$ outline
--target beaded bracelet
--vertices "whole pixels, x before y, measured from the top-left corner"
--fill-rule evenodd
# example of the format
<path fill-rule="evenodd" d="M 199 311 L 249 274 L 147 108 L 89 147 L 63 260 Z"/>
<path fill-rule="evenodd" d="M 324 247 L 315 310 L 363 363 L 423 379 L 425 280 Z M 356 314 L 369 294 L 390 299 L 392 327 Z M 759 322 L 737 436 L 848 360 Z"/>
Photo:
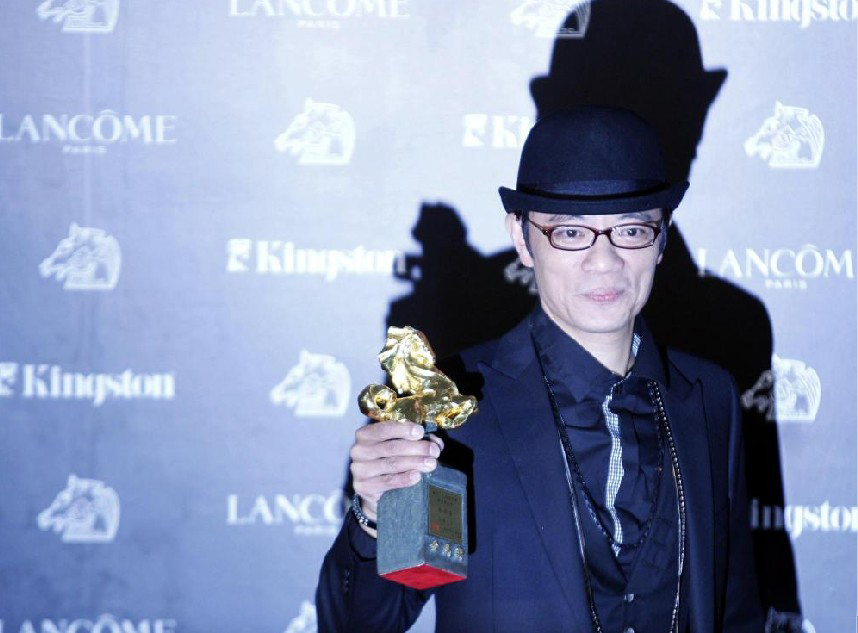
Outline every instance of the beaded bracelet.
<path fill-rule="evenodd" d="M 351 506 L 351 510 L 359 524 L 360 524 L 374 530 L 377 530 L 377 523 L 364 514 L 361 507 L 360 496 L 356 494 L 352 497 Z"/>

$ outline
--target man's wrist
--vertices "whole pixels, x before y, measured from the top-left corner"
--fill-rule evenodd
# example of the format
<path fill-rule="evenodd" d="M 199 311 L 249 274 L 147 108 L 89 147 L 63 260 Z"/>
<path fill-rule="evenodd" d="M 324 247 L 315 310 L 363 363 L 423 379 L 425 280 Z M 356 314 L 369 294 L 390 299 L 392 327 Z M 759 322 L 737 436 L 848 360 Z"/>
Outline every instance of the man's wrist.
<path fill-rule="evenodd" d="M 355 518 L 360 525 L 365 528 L 368 528 L 374 531 L 377 530 L 377 525 L 376 521 L 367 516 L 363 511 L 361 505 L 360 495 L 356 494 L 352 497 L 351 506 L 351 510 Z"/>

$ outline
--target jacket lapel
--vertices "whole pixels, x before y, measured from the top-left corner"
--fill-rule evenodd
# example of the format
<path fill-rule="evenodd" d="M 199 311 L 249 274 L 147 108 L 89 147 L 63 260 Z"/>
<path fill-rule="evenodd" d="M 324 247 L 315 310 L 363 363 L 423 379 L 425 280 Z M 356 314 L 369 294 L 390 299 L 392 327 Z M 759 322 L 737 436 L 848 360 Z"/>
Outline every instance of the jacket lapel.
<path fill-rule="evenodd" d="M 587 630 L 590 622 L 587 598 L 583 586 L 583 571 L 577 535 L 571 509 L 563 459 L 550 405 L 525 321 L 501 340 L 492 366 L 482 367 L 486 378 L 485 389 L 488 400 L 493 404 L 498 422 L 529 505 L 529 509 L 556 577 L 581 629 Z"/>
<path fill-rule="evenodd" d="M 662 394 L 675 441 L 682 478 L 685 489 L 687 525 L 687 545 L 684 574 L 685 611 L 690 619 L 690 630 L 696 633 L 711 633 L 714 619 L 712 600 L 714 593 L 714 517 L 711 467 L 705 411 L 700 381 L 690 383 L 671 366 L 671 387 Z"/>

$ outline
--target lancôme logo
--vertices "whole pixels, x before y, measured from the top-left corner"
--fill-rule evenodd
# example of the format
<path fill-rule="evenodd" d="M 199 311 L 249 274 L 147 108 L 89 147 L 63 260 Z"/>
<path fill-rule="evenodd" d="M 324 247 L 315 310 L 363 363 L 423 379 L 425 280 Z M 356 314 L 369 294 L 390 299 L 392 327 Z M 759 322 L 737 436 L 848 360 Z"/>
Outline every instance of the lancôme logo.
<path fill-rule="evenodd" d="M 820 119 L 805 108 L 784 105 L 777 101 L 773 114 L 764 121 L 756 133 L 747 139 L 744 144 L 745 153 L 750 157 L 758 156 L 766 162 L 771 169 L 805 169 L 818 167 L 821 161 L 824 144 L 824 130 Z"/>
<path fill-rule="evenodd" d="M 335 104 L 318 102 L 308 98 L 305 102 L 303 111 L 293 117 L 287 128 L 274 141 L 276 151 L 296 156 L 299 165 L 344 165 L 349 163 L 355 148 L 356 132 L 354 119 L 347 111 Z"/>
<path fill-rule="evenodd" d="M 344 414 L 350 402 L 351 380 L 347 367 L 332 356 L 321 354 L 317 354 L 302 350 L 299 355 L 299 363 L 289 370 L 285 378 L 270 391 L 270 399 L 273 404 L 293 408 L 297 417 L 338 417 Z"/>
<path fill-rule="evenodd" d="M 801 361 L 773 355 L 771 368 L 764 371 L 754 385 L 742 394 L 741 401 L 745 409 L 754 409 L 759 413 L 765 414 L 766 420 L 782 422 L 811 422 L 815 421 L 821 400 L 821 381 L 816 371 Z"/>
<path fill-rule="evenodd" d="M 229 0 L 229 16 L 240 18 L 287 18 L 298 28 L 323 29 L 340 29 L 346 21 L 364 20 L 383 21 L 396 21 L 409 19 L 408 5 L 411 0 Z"/>
<path fill-rule="evenodd" d="M 71 474 L 65 487 L 48 507 L 39 514 L 37 520 L 39 529 L 61 533 L 63 543 L 107 543 L 114 540 L 120 522 L 120 508 L 119 497 L 114 489 L 97 480 L 79 478 Z"/>
<path fill-rule="evenodd" d="M 734 280 L 751 282 L 762 280 L 767 289 L 807 290 L 809 284 L 822 279 L 839 280 L 851 280 L 855 278 L 855 257 L 852 250 L 823 249 L 811 244 L 806 244 L 798 248 L 758 248 L 730 249 L 712 254 L 707 248 L 697 248 L 694 253 L 699 276 L 716 275 Z"/>
<path fill-rule="evenodd" d="M 42 20 L 48 20 L 58 23 L 62 23 L 62 31 L 66 33 L 109 33 L 113 31 L 117 21 L 119 12 L 119 0 L 46 0 L 37 6 L 37 15 Z"/>
<path fill-rule="evenodd" d="M 524 0 L 510 14 L 511 24 L 533 31 L 536 37 L 547 39 L 560 38 L 583 38 L 589 25 L 591 14 L 590 0 Z"/>
<path fill-rule="evenodd" d="M 0 618 L 0 633 L 7 630 L 11 633 L 15 632 L 20 633 L 177 633 L 177 620 L 170 618 L 153 618 L 133 619 L 116 616 L 109 613 L 104 613 L 94 617 L 89 616 L 75 617 L 79 614 L 62 614 L 66 617 L 26 619 L 21 622 L 19 627 L 3 629 L 4 621 Z"/>
<path fill-rule="evenodd" d="M 321 536 L 332 537 L 339 531 L 348 502 L 341 490 L 335 490 L 325 494 L 314 493 L 259 495 L 249 498 L 234 494 L 227 495 L 227 517 L 226 522 L 228 526 L 274 526 L 291 525 L 296 535 L 311 537 Z"/>
<path fill-rule="evenodd" d="M 110 146 L 137 144 L 145 146 L 159 146 L 176 144 L 177 140 L 175 133 L 178 120 L 176 115 L 152 114 L 133 116 L 106 109 L 94 114 L 45 114 L 37 115 L 28 113 L 18 117 L 0 113 L 0 143 L 43 145 L 59 145 L 63 153 L 76 154 L 105 154 Z"/>
<path fill-rule="evenodd" d="M 69 229 L 69 235 L 60 241 L 52 254 L 42 261 L 39 266 L 39 272 L 43 278 L 55 277 L 57 281 L 61 281 L 65 290 L 112 290 L 117 284 L 121 266 L 121 252 L 118 241 L 101 229 L 80 226 L 73 222 Z"/>

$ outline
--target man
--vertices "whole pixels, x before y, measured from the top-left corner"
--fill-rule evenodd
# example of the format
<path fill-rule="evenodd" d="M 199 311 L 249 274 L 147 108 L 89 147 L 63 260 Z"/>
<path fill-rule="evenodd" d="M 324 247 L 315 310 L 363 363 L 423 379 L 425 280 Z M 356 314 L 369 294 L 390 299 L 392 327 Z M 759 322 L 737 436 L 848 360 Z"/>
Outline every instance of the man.
<path fill-rule="evenodd" d="M 358 430 L 350 458 L 357 503 L 323 564 L 317 598 L 320 631 L 406 631 L 431 593 L 407 588 L 376 576 L 373 521 L 379 496 L 386 490 L 411 485 L 454 448 L 473 484 L 468 580 L 435 588 L 437 631 L 661 633 L 761 632 L 763 625 L 754 576 L 745 490 L 739 409 L 733 380 L 722 370 L 702 360 L 658 348 L 638 315 L 646 302 L 665 242 L 669 214 L 680 202 L 688 183 L 667 184 L 656 134 L 641 118 L 619 108 L 582 106 L 545 117 L 532 129 L 524 146 L 515 190 L 501 188 L 507 227 L 522 263 L 533 269 L 541 301 L 531 315 L 499 340 L 462 352 L 459 364 L 467 384 L 479 387 L 479 413 L 444 440 L 422 440 L 421 427 L 407 423 L 374 423 Z"/>

